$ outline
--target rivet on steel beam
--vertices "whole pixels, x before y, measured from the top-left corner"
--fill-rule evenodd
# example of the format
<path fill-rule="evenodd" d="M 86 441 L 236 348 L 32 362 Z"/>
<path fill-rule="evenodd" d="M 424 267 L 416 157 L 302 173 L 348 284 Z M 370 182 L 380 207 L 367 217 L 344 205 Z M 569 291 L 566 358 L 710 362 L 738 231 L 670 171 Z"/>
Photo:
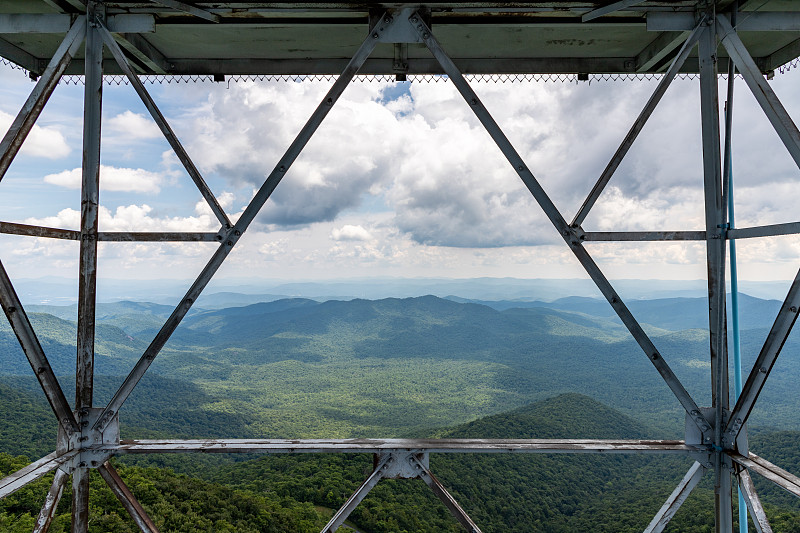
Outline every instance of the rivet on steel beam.
<path fill-rule="evenodd" d="M 793 306 L 788 309 L 793 313 L 797 313 L 797 307 Z"/>
<path fill-rule="evenodd" d="M 78 466 L 82 468 L 85 468 L 87 466 L 86 462 L 80 462 Z"/>
<path fill-rule="evenodd" d="M 701 429 L 705 432 L 705 431 L 709 431 L 711 428 L 709 425 L 705 424 L 704 424 Z M 710 437 L 707 437 L 706 440 L 710 440 Z"/>
<path fill-rule="evenodd" d="M 612 297 L 611 299 L 611 303 L 613 304 L 618 303 L 618 298 L 616 297 Z"/>
<path fill-rule="evenodd" d="M 11 315 L 11 313 L 15 313 L 17 311 L 16 307 L 11 306 L 11 307 L 8 308 L 8 311 Z"/>
<path fill-rule="evenodd" d="M 472 98 L 470 101 L 470 104 L 473 105 L 473 106 L 478 104 L 478 100 L 476 98 Z"/>
<path fill-rule="evenodd" d="M 517 170 L 521 172 L 525 170 L 525 167 L 523 165 L 519 165 L 517 168 Z"/>
<path fill-rule="evenodd" d="M 286 171 L 286 167 L 283 165 L 281 165 L 278 170 L 281 172 L 285 172 Z"/>
<path fill-rule="evenodd" d="M 46 370 L 46 368 L 44 367 L 40 367 L 37 369 L 37 373 L 40 374 L 44 373 Z"/>
<path fill-rule="evenodd" d="M 758 370 L 762 373 L 765 374 L 767 373 L 767 369 L 764 367 L 762 367 Z"/>
<path fill-rule="evenodd" d="M 233 244 L 233 242 L 229 240 L 225 243 L 229 246 L 232 246 Z"/>
<path fill-rule="evenodd" d="M 416 17 L 412 17 L 410 20 L 411 23 L 417 23 L 418 21 L 418 19 Z"/>
<path fill-rule="evenodd" d="M 657 360 L 659 356 L 658 353 L 652 353 L 650 357 L 653 361 Z"/>
<path fill-rule="evenodd" d="M 239 236 L 241 235 L 241 231 L 239 230 L 234 230 L 234 234 L 235 236 Z"/>
<path fill-rule="evenodd" d="M 424 39 L 428 39 L 430 36 L 428 32 L 424 32 L 422 35 L 423 40 Z"/>
<path fill-rule="evenodd" d="M 372 34 L 373 39 L 377 39 L 379 38 L 379 34 L 377 32 Z"/>
<path fill-rule="evenodd" d="M 84 442 L 88 440 L 88 437 L 86 436 L 81 436 L 79 439 L 80 442 Z"/>

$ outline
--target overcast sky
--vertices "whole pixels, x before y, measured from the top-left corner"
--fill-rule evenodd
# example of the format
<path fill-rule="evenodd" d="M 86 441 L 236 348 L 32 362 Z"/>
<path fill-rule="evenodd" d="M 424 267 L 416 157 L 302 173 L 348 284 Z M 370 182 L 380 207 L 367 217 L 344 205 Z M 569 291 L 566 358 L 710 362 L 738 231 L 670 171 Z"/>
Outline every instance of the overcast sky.
<path fill-rule="evenodd" d="M 317 279 L 377 276 L 568 278 L 586 276 L 451 83 L 352 83 L 239 244 L 220 274 L 227 277 Z M 656 81 L 474 83 L 473 86 L 567 220 L 571 219 L 654 88 Z M 241 212 L 327 90 L 330 81 L 148 84 L 148 88 L 231 217 Z M 698 81 L 677 79 L 583 226 L 587 230 L 684 230 L 704 228 Z M 100 229 L 106 231 L 216 231 L 219 225 L 129 85 L 104 88 Z M 1 185 L 1 220 L 79 229 L 82 86 L 61 84 Z M 737 227 L 799 220 L 800 173 L 741 81 L 737 85 L 734 156 Z M 704 244 L 590 244 L 586 247 L 611 278 L 702 279 L 705 275 Z M 102 244 L 99 275 L 110 278 L 193 278 L 213 252 L 215 244 Z M 29 278 L 48 275 L 74 277 L 77 272 L 78 243 L 23 237 L 2 236 L 2 261 L 13 276 Z M 749 280 L 791 279 L 800 265 L 800 240 L 791 236 L 739 242 L 740 275 Z M 33 86 L 24 73 L 0 65 L 0 126 L 5 131 Z M 795 120 L 800 120 L 800 73 L 793 69 L 770 82 Z"/>

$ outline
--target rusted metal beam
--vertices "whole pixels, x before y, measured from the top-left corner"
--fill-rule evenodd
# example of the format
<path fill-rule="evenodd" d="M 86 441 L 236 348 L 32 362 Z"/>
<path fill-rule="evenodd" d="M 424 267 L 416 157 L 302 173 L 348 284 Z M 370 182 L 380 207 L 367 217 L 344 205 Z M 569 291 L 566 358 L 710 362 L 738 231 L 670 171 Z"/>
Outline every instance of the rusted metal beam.
<path fill-rule="evenodd" d="M 78 451 L 71 451 L 64 454 L 58 455 L 56 451 L 11 474 L 0 480 L 0 498 L 4 498 L 16 491 L 69 461 Z"/>
<path fill-rule="evenodd" d="M 703 31 L 699 40 L 702 148 L 704 177 L 705 217 L 707 240 L 706 244 L 709 320 L 709 347 L 710 351 L 712 404 L 714 408 L 713 443 L 717 451 L 714 455 L 715 531 L 719 533 L 729 533 L 733 527 L 732 508 L 732 484 L 727 457 L 722 454 L 724 415 L 729 406 L 726 315 L 726 245 L 724 230 L 726 219 L 722 188 L 722 166 L 719 121 L 718 82 L 716 57 L 717 43 L 716 24 L 707 13 L 701 24 Z"/>
<path fill-rule="evenodd" d="M 223 228 L 229 228 L 232 224 L 214 195 L 180 142 L 174 132 L 138 77 L 134 74 L 128 62 L 118 44 L 107 28 L 101 25 L 100 31 L 103 39 L 120 67 L 125 74 L 168 142 L 187 171 Z"/>
<path fill-rule="evenodd" d="M 30 225 L 8 222 L 0 222 L 0 233 L 16 235 L 50 238 L 72 240 L 80 240 L 80 232 L 75 230 L 70 230 Z"/>
<path fill-rule="evenodd" d="M 376 484 L 382 479 L 384 470 L 386 469 L 387 465 L 393 458 L 390 454 L 383 458 L 370 475 L 342 506 L 321 531 L 321 533 L 333 533 L 343 524 L 352 512 Z"/>
<path fill-rule="evenodd" d="M 606 232 L 584 232 L 580 235 L 580 239 L 587 242 L 626 241 L 702 241 L 706 240 L 706 231 L 652 231 L 622 232 L 608 231 Z"/>
<path fill-rule="evenodd" d="M 79 17 L 72 26 L 45 69 L 25 103 L 0 143 L 0 181 L 4 176 L 40 114 L 73 56 L 78 50 L 85 34 L 86 24 L 86 17 Z"/>
<path fill-rule="evenodd" d="M 217 242 L 221 239 L 218 233 L 206 232 L 98 232 L 97 241 L 120 242 Z M 0 222 L 0 233 L 17 235 L 80 241 L 82 234 L 78 231 L 6 222 Z"/>
<path fill-rule="evenodd" d="M 726 17 L 718 15 L 717 24 L 720 29 L 720 40 L 723 45 L 736 65 L 743 78 L 783 143 L 800 169 L 800 132 L 788 113 L 770 86 L 764 78 L 753 59 Z"/>
<path fill-rule="evenodd" d="M 429 49 L 472 110 L 561 236 L 610 304 L 683 407 L 701 429 L 708 424 L 702 416 L 699 407 L 658 351 L 652 341 L 613 288 L 605 276 L 582 245 L 574 228 L 570 227 L 540 184 L 461 73 L 433 35 L 430 29 L 419 15 L 413 15 L 409 22 Z"/>
<path fill-rule="evenodd" d="M 61 469 L 56 469 L 53 482 L 49 490 L 42 508 L 34 525 L 33 533 L 46 533 L 49 529 L 53 519 L 59 502 L 63 492 L 64 487 L 69 479 L 69 475 Z"/>
<path fill-rule="evenodd" d="M 220 237 L 218 233 L 203 232 L 98 232 L 98 240 L 108 242 L 219 242 Z"/>
<path fill-rule="evenodd" d="M 124 440 L 117 447 L 105 448 L 116 454 L 169 453 L 199 452 L 206 453 L 379 453 L 387 451 L 412 449 L 433 453 L 630 453 L 684 454 L 703 453 L 706 449 L 687 445 L 683 441 L 665 440 L 612 440 L 590 439 L 306 439 L 298 440 L 276 439 L 209 439 L 205 440 Z"/>
<path fill-rule="evenodd" d="M 442 484 L 434 475 L 418 458 L 411 456 L 410 460 L 419 471 L 419 476 L 431 489 L 434 493 L 443 503 L 460 524 L 470 533 L 482 533 L 480 529 Z"/>
<path fill-rule="evenodd" d="M 152 2 L 175 9 L 212 22 L 219 22 L 220 18 L 218 15 L 196 7 L 188 3 L 177 0 L 149 0 Z"/>
<path fill-rule="evenodd" d="M 799 270 L 782 305 L 749 375 L 740 395 L 729 417 L 725 430 L 729 441 L 732 442 L 745 424 L 766 381 L 798 317 L 798 309 L 800 309 L 800 270 Z"/>
<path fill-rule="evenodd" d="M 737 228 L 728 230 L 727 235 L 727 239 L 738 239 L 762 237 L 773 236 L 788 235 L 800 233 L 800 222 L 793 222 L 791 223 L 786 223 L 746 228 Z"/>
<path fill-rule="evenodd" d="M 80 428 L 60 385 L 52 369 L 20 300 L 4 267 L 0 261 L 0 303 L 7 318 L 45 394 L 49 403 L 59 422 L 68 433 L 80 432 Z"/>
<path fill-rule="evenodd" d="M 661 533 L 699 482 L 704 473 L 705 469 L 699 462 L 695 462 L 681 481 L 671 494 L 644 531 L 644 533 Z"/>
<path fill-rule="evenodd" d="M 117 472 L 109 462 L 106 462 L 98 468 L 98 471 L 120 502 L 143 533 L 159 533 L 157 528 L 141 505 L 120 477 Z"/>
<path fill-rule="evenodd" d="M 227 232 L 219 247 L 185 295 L 124 381 L 94 425 L 94 429 L 104 428 L 128 397 L 176 328 L 194 303 L 273 192 L 307 143 L 377 44 L 378 40 L 372 35 L 385 30 L 396 21 L 382 18 L 380 23 L 366 38 L 341 74 L 293 141 L 231 230 Z"/>
<path fill-rule="evenodd" d="M 743 496 L 748 510 L 756 528 L 759 533 L 772 533 L 772 529 L 767 519 L 766 514 L 756 492 L 753 482 L 747 470 L 743 468 L 737 475 L 741 492 Z"/>
<path fill-rule="evenodd" d="M 619 166 L 664 95 L 698 41 L 700 36 L 702 26 L 698 24 L 689 35 L 655 90 L 605 168 L 574 218 L 570 225 L 576 227 L 581 225 L 600 196 L 614 173 Z"/>
<path fill-rule="evenodd" d="M 795 496 L 800 497 L 800 479 L 796 476 L 759 457 L 754 454 L 750 453 L 749 457 L 745 457 L 737 453 L 730 452 L 730 456 L 733 461 L 762 476 Z"/>

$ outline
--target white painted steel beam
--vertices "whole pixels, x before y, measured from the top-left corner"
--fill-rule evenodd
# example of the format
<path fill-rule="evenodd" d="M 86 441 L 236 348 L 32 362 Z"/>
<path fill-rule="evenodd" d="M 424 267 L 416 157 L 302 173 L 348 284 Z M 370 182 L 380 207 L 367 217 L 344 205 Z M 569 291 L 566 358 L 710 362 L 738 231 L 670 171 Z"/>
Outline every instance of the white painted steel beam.
<path fill-rule="evenodd" d="M 705 448 L 686 445 L 683 441 L 659 440 L 548 439 L 306 439 L 298 440 L 276 439 L 218 439 L 196 440 L 124 440 L 119 446 L 102 448 L 116 454 L 167 453 L 200 452 L 205 453 L 377 453 L 396 450 L 419 450 L 428 453 L 647 453 L 685 454 L 707 453 Z"/>
<path fill-rule="evenodd" d="M 383 473 L 389 463 L 395 459 L 392 455 L 387 455 L 381 461 L 370 475 L 342 506 L 321 531 L 321 533 L 334 533 L 347 519 L 352 512 L 358 505 L 383 477 Z"/>
<path fill-rule="evenodd" d="M 76 450 L 60 455 L 54 452 L 7 476 L 0 480 L 0 498 L 4 498 L 33 481 L 64 464 L 77 454 Z"/>
<path fill-rule="evenodd" d="M 728 435 L 728 441 L 732 442 L 744 426 L 785 343 L 797 319 L 800 308 L 800 270 L 799 270 L 782 305 L 754 364 L 728 420 L 725 431 Z"/>
<path fill-rule="evenodd" d="M 772 533 L 772 529 L 767 519 L 766 514 L 758 497 L 752 480 L 747 470 L 743 469 L 737 475 L 741 492 L 743 496 L 748 510 L 752 518 L 758 533 Z"/>
<path fill-rule="evenodd" d="M 705 469 L 699 462 L 695 462 L 681 481 L 671 494 L 644 531 L 644 533 L 661 533 L 699 482 L 704 473 Z"/>
<path fill-rule="evenodd" d="M 425 465 L 417 458 L 411 455 L 410 460 L 415 467 L 419 470 L 419 477 L 425 482 L 461 525 L 470 533 L 482 533 L 480 529 L 442 484 Z"/>
<path fill-rule="evenodd" d="M 57 507 L 63 492 L 64 487 L 69 479 L 69 475 L 60 469 L 56 469 L 53 481 L 49 490 L 42 508 L 34 525 L 33 533 L 46 533 L 49 529 L 56 512 Z"/>
<path fill-rule="evenodd" d="M 730 453 L 731 459 L 735 462 L 751 471 L 756 473 L 792 494 L 800 498 L 800 478 L 790 473 L 754 454 L 750 453 L 748 458 L 736 453 Z"/>

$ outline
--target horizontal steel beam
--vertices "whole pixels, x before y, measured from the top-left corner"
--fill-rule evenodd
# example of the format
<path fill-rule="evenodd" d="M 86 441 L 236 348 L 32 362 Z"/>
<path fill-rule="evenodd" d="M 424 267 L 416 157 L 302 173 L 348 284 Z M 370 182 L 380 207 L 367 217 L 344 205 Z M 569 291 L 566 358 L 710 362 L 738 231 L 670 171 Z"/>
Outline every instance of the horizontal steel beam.
<path fill-rule="evenodd" d="M 750 453 L 747 458 L 737 453 L 730 453 L 731 459 L 742 466 L 753 472 L 757 473 L 768 480 L 794 495 L 800 497 L 800 478 L 790 473 L 754 454 Z"/>
<path fill-rule="evenodd" d="M 754 227 L 730 229 L 727 233 L 727 239 L 738 239 L 773 236 L 787 235 L 800 233 L 800 222 L 793 222 L 791 223 L 786 223 Z"/>
<path fill-rule="evenodd" d="M 0 480 L 0 498 L 4 498 L 33 481 L 41 477 L 69 461 L 79 451 L 75 450 L 59 455 L 54 452 L 40 459 Z"/>
<path fill-rule="evenodd" d="M 207 232 L 98 232 L 98 241 L 115 242 L 217 242 L 221 239 L 217 233 Z M 25 236 L 29 236 L 80 241 L 80 231 L 5 222 L 0 222 L 0 233 Z"/>
<path fill-rule="evenodd" d="M 221 239 L 217 233 L 203 232 L 98 232 L 98 241 L 115 242 L 217 242 Z"/>
<path fill-rule="evenodd" d="M 72 16 L 68 14 L 0 14 L 0 34 L 41 33 L 66 33 L 71 26 Z M 147 14 L 131 14 L 123 15 L 108 15 L 106 23 L 110 31 L 117 33 L 152 33 L 156 31 L 155 16 Z"/>
<path fill-rule="evenodd" d="M 169 74 L 178 75 L 212 75 L 217 74 L 234 75 L 339 75 L 348 63 L 348 58 L 292 59 L 238 58 L 222 59 L 198 59 L 167 57 L 173 67 Z M 589 58 L 551 57 L 528 57 L 524 58 L 460 58 L 454 60 L 464 74 L 563 74 L 586 73 L 636 73 L 636 57 Z M 376 58 L 368 58 L 358 74 L 377 75 L 395 75 L 394 58 Z M 433 58 L 409 58 L 407 75 L 426 74 L 441 75 L 445 72 Z M 123 74 L 114 60 L 105 60 L 104 74 Z M 66 74 L 79 75 L 83 74 L 82 60 L 75 60 L 67 70 Z M 685 66 L 686 71 L 697 70 L 690 57 Z"/>
<path fill-rule="evenodd" d="M 582 240 L 603 242 L 610 241 L 706 241 L 706 231 L 664 231 L 616 232 L 610 231 L 608 232 L 584 232 L 581 236 Z"/>
<path fill-rule="evenodd" d="M 50 238 L 73 240 L 80 240 L 80 232 L 75 230 L 71 230 L 38 226 L 8 222 L 0 222 L 0 233 L 16 235 Z"/>
<path fill-rule="evenodd" d="M 119 446 L 101 448 L 115 454 L 168 453 L 199 452 L 208 453 L 375 453 L 399 450 L 419 450 L 428 453 L 673 453 L 683 454 L 705 452 L 704 448 L 686 445 L 683 441 L 665 440 L 606 440 L 584 439 L 317 439 L 297 440 L 275 439 L 210 439 L 206 440 L 136 440 L 122 441 Z"/>
<path fill-rule="evenodd" d="M 737 22 L 736 31 L 757 31 L 761 32 L 776 31 L 788 31 L 795 32 L 800 31 L 800 12 L 749 12 L 741 14 L 741 21 Z M 690 12 L 666 12 L 655 11 L 647 13 L 647 31 L 691 31 L 697 23 L 695 14 Z M 730 14 L 725 14 L 726 19 L 730 19 Z"/>

